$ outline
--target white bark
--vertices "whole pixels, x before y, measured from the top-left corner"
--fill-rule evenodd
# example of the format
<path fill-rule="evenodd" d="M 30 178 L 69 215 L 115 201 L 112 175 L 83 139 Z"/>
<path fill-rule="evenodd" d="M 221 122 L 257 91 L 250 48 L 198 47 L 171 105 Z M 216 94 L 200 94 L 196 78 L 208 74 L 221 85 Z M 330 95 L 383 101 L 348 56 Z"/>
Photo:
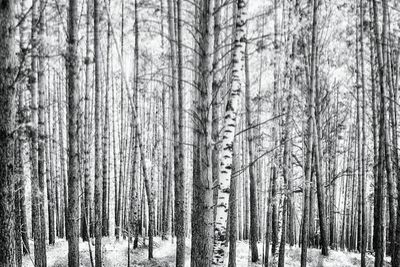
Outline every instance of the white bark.
<path fill-rule="evenodd" d="M 240 105 L 242 86 L 241 74 L 244 66 L 244 62 L 243 58 L 246 39 L 245 31 L 246 21 L 246 10 L 247 0 L 238 0 L 237 3 L 236 32 L 235 42 L 233 51 L 232 82 L 231 94 L 226 106 L 223 128 L 221 152 L 220 153 L 220 169 L 218 194 L 215 223 L 214 245 L 213 266 L 223 266 L 225 255 L 226 227 L 228 214 L 229 202 L 229 196 L 232 167 L 233 141 L 234 141 L 235 129 L 237 122 L 237 115 Z"/>

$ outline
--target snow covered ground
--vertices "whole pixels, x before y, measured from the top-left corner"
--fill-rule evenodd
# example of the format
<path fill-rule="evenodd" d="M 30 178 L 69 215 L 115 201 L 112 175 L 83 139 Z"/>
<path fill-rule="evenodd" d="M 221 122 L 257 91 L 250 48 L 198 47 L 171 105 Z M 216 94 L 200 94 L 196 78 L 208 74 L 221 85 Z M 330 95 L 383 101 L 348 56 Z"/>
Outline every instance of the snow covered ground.
<path fill-rule="evenodd" d="M 146 258 L 148 257 L 146 245 L 141 244 L 140 248 L 136 250 L 131 250 L 131 267 L 167 267 L 174 266 L 175 254 L 175 244 L 170 241 L 163 241 L 159 238 L 155 238 L 154 259 L 150 261 Z M 335 251 L 331 250 L 329 257 L 323 257 L 318 249 L 308 249 L 308 266 L 313 267 L 341 267 L 360 266 L 360 254 L 348 252 Z M 114 238 L 103 238 L 104 266 L 109 267 L 114 267 L 127 266 L 127 240 L 121 240 L 117 242 Z M 47 259 L 49 267 L 63 267 L 67 266 L 68 242 L 59 238 L 54 246 L 47 246 Z M 261 261 L 258 263 L 250 263 L 249 256 L 249 247 L 248 243 L 239 241 L 237 244 L 237 267 L 261 267 Z M 296 247 L 293 248 L 287 247 L 285 261 L 285 266 L 290 267 L 295 267 L 300 266 L 300 248 Z M 89 252 L 88 243 L 80 243 L 80 260 L 81 266 L 91 266 Z M 23 257 L 23 267 L 33 267 L 33 255 Z M 190 242 L 187 242 L 186 267 L 190 267 Z M 367 266 L 373 266 L 374 260 L 372 256 L 368 254 L 367 259 Z M 260 242 L 259 247 L 259 252 L 262 256 L 262 245 Z M 94 246 L 91 246 L 92 252 L 94 258 Z M 31 243 L 31 251 L 33 251 L 33 243 Z"/>

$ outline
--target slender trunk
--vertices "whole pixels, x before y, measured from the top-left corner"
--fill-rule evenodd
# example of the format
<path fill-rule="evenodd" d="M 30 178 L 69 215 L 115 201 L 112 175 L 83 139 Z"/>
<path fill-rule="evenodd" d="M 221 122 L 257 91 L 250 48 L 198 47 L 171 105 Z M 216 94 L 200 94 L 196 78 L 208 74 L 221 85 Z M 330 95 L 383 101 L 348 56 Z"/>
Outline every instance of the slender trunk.
<path fill-rule="evenodd" d="M 102 183 L 103 179 L 101 171 L 101 146 L 100 141 L 101 137 L 100 108 L 101 103 L 100 72 L 100 62 L 99 23 L 99 17 L 100 7 L 99 0 L 94 0 L 94 44 L 95 82 L 95 266 L 102 266 L 102 244 L 101 246 L 102 238 L 102 201 L 103 203 L 102 194 Z"/>
<path fill-rule="evenodd" d="M 231 188 L 229 198 L 229 204 L 230 202 L 229 211 L 229 228 L 230 226 L 229 235 L 229 256 L 228 267 L 236 267 L 236 251 L 237 229 L 237 221 L 238 217 L 237 214 L 238 210 L 237 203 L 237 188 L 238 180 L 240 176 L 237 172 L 240 170 L 240 157 L 238 152 L 239 150 L 239 144 L 237 138 L 234 140 L 233 153 L 232 178 L 231 179 Z"/>
<path fill-rule="evenodd" d="M 308 201 L 311 176 L 312 158 L 312 150 L 314 133 L 317 129 L 314 128 L 315 112 L 315 89 L 316 81 L 315 77 L 316 65 L 316 56 L 317 20 L 317 13 L 318 1 L 314 0 L 313 3 L 312 29 L 311 52 L 311 65 L 310 86 L 308 94 L 308 112 L 307 131 L 306 158 L 304 172 L 305 181 L 304 186 L 304 201 L 303 212 L 301 244 L 302 245 L 301 258 L 301 267 L 306 266 L 307 260 L 308 234 L 309 216 L 308 218 L 309 209 L 309 205 Z"/>
<path fill-rule="evenodd" d="M 384 240 L 384 185 L 384 173 L 385 153 L 386 135 L 385 122 L 386 118 L 385 97 L 385 85 L 386 81 L 385 72 L 385 67 L 383 57 L 385 53 L 386 31 L 386 16 L 383 16 L 383 23 L 382 40 L 380 37 L 378 17 L 378 10 L 377 1 L 373 0 L 373 20 L 374 28 L 375 48 L 377 53 L 378 69 L 378 77 L 380 93 L 379 96 L 380 101 L 379 132 L 379 140 L 377 176 L 375 187 L 376 187 L 375 216 L 374 226 L 375 244 L 375 266 L 379 267 L 383 266 L 384 248 L 385 245 Z M 381 5 L 386 9 L 387 7 L 387 1 L 383 0 Z"/>
<path fill-rule="evenodd" d="M 253 135 L 251 117 L 252 111 L 251 113 L 250 90 L 250 81 L 248 51 L 248 46 L 246 42 L 245 47 L 245 97 L 246 119 L 246 124 L 249 129 L 247 132 L 248 154 L 249 156 L 249 168 L 250 190 L 250 236 L 251 258 L 252 262 L 258 262 L 258 250 L 257 246 L 258 238 L 258 221 L 257 198 L 256 177 L 254 173 L 254 167 L 253 160 L 254 162 L 253 143 Z"/>
<path fill-rule="evenodd" d="M 39 19 L 42 15 L 44 4 L 40 0 L 39 15 L 37 3 L 32 4 L 32 47 L 31 74 L 30 80 L 31 98 L 31 112 L 33 128 L 31 140 L 32 144 L 31 155 L 31 164 L 32 200 L 32 226 L 34 239 L 35 261 L 35 266 L 46 266 L 45 237 L 45 229 L 41 229 L 44 224 L 44 191 L 42 190 L 44 186 L 44 144 L 41 142 L 44 136 L 42 124 L 44 121 L 43 99 L 41 98 L 44 87 L 44 74 L 43 72 L 44 64 L 42 56 L 42 36 L 43 32 L 41 28 L 43 21 Z M 38 106 L 39 104 L 42 108 L 39 110 Z M 40 32 L 38 38 L 38 27 Z"/>
<path fill-rule="evenodd" d="M 122 180 L 123 157 L 123 131 L 124 119 L 123 115 L 124 109 L 124 82 L 121 77 L 121 82 L 120 105 L 120 128 L 119 161 L 120 161 L 119 168 L 119 172 L 118 189 L 117 186 L 117 178 L 115 178 L 115 187 L 116 185 L 115 194 L 116 201 L 115 214 L 115 235 L 117 240 L 119 240 L 120 233 L 121 215 L 121 208 L 122 186 L 123 178 Z M 123 68 L 124 50 L 124 21 L 125 1 L 123 0 L 121 2 L 121 49 L 121 65 Z"/>
<path fill-rule="evenodd" d="M 25 198 L 25 175 L 20 181 L 19 190 L 20 188 L 19 199 L 19 213 L 21 222 L 20 223 L 20 229 L 22 241 L 22 249 L 24 255 L 29 254 L 28 232 L 27 221 Z M 29 108 L 25 96 L 27 88 L 27 84 L 28 80 L 24 77 L 20 82 L 21 86 L 20 91 L 20 101 L 22 101 L 20 108 L 21 123 L 29 124 L 30 120 L 28 113 Z M 24 129 L 19 135 L 21 142 L 20 146 L 21 150 L 17 153 L 20 153 L 23 166 L 27 163 L 23 160 L 28 157 L 30 153 L 29 146 L 29 129 Z M 20 51 L 26 51 L 27 40 L 26 39 L 26 29 L 27 31 L 26 19 L 21 19 L 19 28 L 20 32 Z M 20 1 L 20 10 L 22 16 L 26 11 L 25 0 Z M 20 64 L 24 64 L 23 63 L 25 59 L 22 52 L 19 59 Z"/>
<path fill-rule="evenodd" d="M 217 266 L 221 266 L 224 264 L 225 252 L 224 243 L 226 239 L 227 210 L 229 209 L 229 196 L 232 165 L 232 150 L 235 132 L 235 128 L 237 124 L 237 114 L 240 108 L 242 84 L 240 76 L 240 71 L 243 66 L 243 62 L 240 56 L 244 53 L 246 38 L 245 29 L 247 20 L 246 19 L 246 11 L 247 1 L 243 0 L 237 0 L 237 13 L 235 27 L 235 45 L 233 51 L 233 56 L 231 92 L 225 108 L 225 112 L 222 137 L 219 183 L 218 192 L 217 211 L 214 234 L 214 246 L 213 265 Z"/>
<path fill-rule="evenodd" d="M 107 20 L 107 44 L 106 67 L 106 74 L 105 97 L 104 101 L 105 109 L 104 113 L 103 138 L 102 151 L 103 155 L 102 164 L 102 174 L 103 178 L 102 187 L 102 200 L 103 198 L 102 207 L 102 236 L 109 236 L 108 221 L 108 205 L 109 201 L 108 188 L 108 181 L 109 177 L 108 162 L 109 155 L 108 154 L 108 148 L 109 114 L 109 103 L 108 103 L 110 87 L 110 64 L 111 42 L 110 38 L 111 36 L 111 24 L 110 20 Z M 108 9 L 110 6 L 110 0 L 106 3 L 108 4 Z"/>
<path fill-rule="evenodd" d="M 366 158 L 366 95 L 365 78 L 364 55 L 364 1 L 360 0 L 360 23 L 361 21 L 360 30 L 360 51 L 361 73 L 362 104 L 362 153 L 361 151 L 362 159 L 362 176 L 361 199 L 362 228 L 361 233 L 361 267 L 366 267 L 366 259 L 367 237 L 367 222 L 366 199 L 366 186 L 367 181 L 366 174 L 367 173 L 366 164 L 367 159 Z"/>
<path fill-rule="evenodd" d="M 178 68 L 177 69 L 177 99 L 175 99 L 175 104 L 177 104 L 178 118 L 177 122 L 178 126 L 179 138 L 174 142 L 178 141 L 178 152 L 176 148 L 174 153 L 178 153 L 177 158 L 178 162 L 175 162 L 175 227 L 175 233 L 177 237 L 177 250 L 179 250 L 176 256 L 177 262 L 177 266 L 184 266 L 185 252 L 185 235 L 184 231 L 185 227 L 185 194 L 184 161 L 184 157 L 183 144 L 184 140 L 183 119 L 183 66 L 183 47 L 182 32 L 183 28 L 182 5 L 182 0 L 178 0 L 177 3 L 177 57 L 178 61 L 177 64 Z M 176 98 L 176 94 L 174 94 L 174 98 Z M 176 110 L 176 105 L 173 109 Z"/>
<path fill-rule="evenodd" d="M 44 206 L 45 182 L 45 177 L 46 173 L 45 166 L 47 165 L 45 161 L 45 153 L 46 149 L 45 144 L 46 135 L 45 116 L 45 53 L 44 47 L 45 29 L 44 21 L 45 17 L 45 1 L 40 1 L 39 10 L 38 55 L 38 128 L 38 170 L 39 194 L 39 206 L 40 228 L 40 250 L 42 254 L 42 262 L 43 266 L 47 266 L 46 253 L 46 227 Z"/>
<path fill-rule="evenodd" d="M 54 111 L 53 107 L 51 104 L 50 86 L 48 86 L 47 91 L 47 109 L 48 107 L 47 114 L 47 149 L 46 151 L 47 157 L 46 156 L 47 161 L 46 168 L 47 166 L 47 188 L 48 210 L 48 216 L 49 242 L 50 246 L 55 244 L 55 229 L 54 212 L 54 208 L 55 204 L 54 201 L 54 189 L 55 167 L 54 160 L 52 160 L 52 145 L 54 145 L 52 141 L 51 130 L 51 125 L 53 125 Z"/>

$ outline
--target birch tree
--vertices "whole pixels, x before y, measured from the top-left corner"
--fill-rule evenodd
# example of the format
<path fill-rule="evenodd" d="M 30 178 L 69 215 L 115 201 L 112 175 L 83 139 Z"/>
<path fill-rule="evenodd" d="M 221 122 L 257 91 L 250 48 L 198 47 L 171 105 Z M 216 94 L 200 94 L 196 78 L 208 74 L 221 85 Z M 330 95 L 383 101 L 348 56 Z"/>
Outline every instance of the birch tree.
<path fill-rule="evenodd" d="M 237 114 L 240 106 L 243 83 L 241 77 L 241 73 L 243 69 L 243 60 L 246 38 L 245 29 L 247 20 L 246 17 L 246 9 L 247 1 L 243 0 L 237 0 L 237 14 L 235 23 L 236 27 L 235 45 L 233 51 L 233 58 L 231 92 L 227 103 L 225 109 L 224 121 L 223 125 L 222 140 L 220 156 L 220 172 L 219 179 L 217 208 L 215 224 L 213 266 L 223 266 L 225 258 L 225 251 L 224 244 L 226 241 L 226 230 L 227 216 L 229 205 L 229 196 L 232 166 L 232 155 L 233 143 L 237 121 Z"/>

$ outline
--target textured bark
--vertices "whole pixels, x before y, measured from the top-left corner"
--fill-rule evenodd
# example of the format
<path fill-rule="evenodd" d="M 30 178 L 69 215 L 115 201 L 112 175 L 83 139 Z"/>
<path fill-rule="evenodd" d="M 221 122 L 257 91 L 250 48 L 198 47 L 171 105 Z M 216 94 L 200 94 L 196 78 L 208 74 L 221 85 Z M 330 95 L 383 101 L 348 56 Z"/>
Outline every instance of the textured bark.
<path fill-rule="evenodd" d="M 162 150 L 162 199 L 161 230 L 162 240 L 167 240 L 170 234 L 169 221 L 169 211 L 170 207 L 168 199 L 170 195 L 169 186 L 168 188 L 169 180 L 169 162 L 168 158 L 169 154 L 169 147 L 167 144 L 167 140 L 169 137 L 169 113 L 167 107 L 167 103 L 169 103 L 169 89 L 165 83 L 166 74 L 164 70 L 162 73 L 162 81 L 163 85 L 162 92 L 162 127 L 163 129 Z M 161 18 L 161 32 L 162 44 L 161 44 L 163 53 L 165 53 L 165 46 L 164 19 L 164 1 L 160 0 Z M 168 17 L 168 10 L 167 15 Z"/>
<path fill-rule="evenodd" d="M 95 71 L 94 75 L 95 83 L 95 194 L 94 198 L 95 204 L 95 266 L 102 266 L 102 204 L 103 200 L 102 195 L 102 185 L 103 179 L 101 169 L 101 126 L 100 120 L 101 112 L 100 108 L 101 103 L 100 72 L 100 60 L 99 25 L 100 7 L 99 0 L 94 0 L 94 55 Z"/>
<path fill-rule="evenodd" d="M 273 153 L 272 162 L 272 173 L 271 196 L 271 231 L 271 252 L 273 259 L 277 250 L 278 240 L 278 199 L 277 194 L 278 182 L 279 152 L 277 148 Z M 278 103 L 279 99 L 278 95 L 279 87 L 279 58 L 280 49 L 278 37 L 279 35 L 278 8 L 278 0 L 274 0 L 274 36 L 273 45 L 274 49 L 273 66 L 273 102 L 272 107 L 273 111 L 273 118 L 278 114 Z M 279 147 L 278 134 L 278 121 L 274 121 L 271 130 L 272 140 L 274 147 Z"/>
<path fill-rule="evenodd" d="M 375 184 L 375 204 L 374 227 L 374 236 L 375 244 L 374 248 L 375 252 L 375 266 L 379 267 L 383 266 L 384 248 L 385 245 L 384 240 L 384 197 L 384 166 L 386 135 L 385 122 L 386 118 L 385 97 L 386 84 L 385 69 L 383 58 L 385 47 L 384 43 L 386 42 L 386 28 L 384 25 L 381 37 L 380 36 L 378 17 L 378 10 L 377 1 L 373 0 L 373 13 L 374 35 L 375 46 L 377 54 L 379 91 L 380 91 L 379 98 L 380 107 L 379 126 L 379 139 L 377 176 Z M 382 6 L 387 8 L 387 0 L 382 0 Z M 386 22 L 386 16 L 383 16 L 383 26 Z"/>
<path fill-rule="evenodd" d="M 23 190 L 20 190 L 21 182 L 24 178 L 23 176 L 23 172 L 22 155 L 21 151 L 23 139 L 19 137 L 15 139 L 14 150 L 15 155 L 14 162 L 14 175 L 15 179 L 14 188 L 15 192 L 14 196 L 15 218 L 15 250 L 15 266 L 20 267 L 22 266 L 22 233 L 21 222 L 22 212 L 20 204 L 21 192 Z M 22 98 L 20 93 L 19 107 L 16 120 L 16 123 L 21 124 L 21 114 Z M 18 134 L 21 135 L 21 133 Z"/>
<path fill-rule="evenodd" d="M 318 82 L 318 52 L 317 30 L 317 26 L 315 26 L 315 37 L 312 41 L 312 48 L 316 52 L 312 52 L 312 57 L 315 57 L 311 67 L 315 77 L 312 79 L 316 81 L 315 82 L 314 90 L 315 94 L 315 103 L 312 103 L 316 106 L 315 110 L 315 114 L 313 118 L 314 129 L 313 134 L 314 134 L 315 156 L 315 172 L 317 195 L 318 214 L 319 220 L 320 238 L 321 252 L 323 256 L 328 256 L 328 250 L 329 238 L 327 230 L 326 211 L 325 195 L 325 191 L 323 179 L 323 175 L 322 160 L 321 161 L 322 153 L 321 145 L 322 133 L 321 120 L 320 116 L 321 112 L 321 101 L 320 97 L 321 93 Z M 318 3 L 314 6 L 313 17 L 313 24 L 318 25 Z M 332 194 L 335 194 L 335 190 L 333 186 Z"/>
<path fill-rule="evenodd" d="M 60 172 L 59 179 L 59 184 L 60 190 L 59 188 L 60 196 L 59 198 L 60 206 L 59 218 L 60 222 L 60 233 L 59 237 L 63 238 L 65 232 L 65 235 L 68 239 L 68 227 L 66 227 L 66 219 L 68 213 L 66 211 L 68 205 L 67 200 L 66 180 L 65 167 L 66 169 L 65 162 L 65 158 L 64 135 L 64 131 L 66 123 L 65 122 L 65 115 L 63 105 L 63 93 L 62 78 L 59 78 L 57 88 L 57 93 L 58 97 L 57 101 L 58 105 L 58 119 L 59 123 L 58 127 L 59 131 L 58 133 L 59 137 L 59 155 L 60 167 L 59 174 Z"/>
<path fill-rule="evenodd" d="M 364 56 L 364 1 L 360 0 L 360 52 L 361 74 L 362 105 L 362 136 L 361 140 L 362 144 L 362 149 L 361 153 L 362 157 L 362 174 L 361 197 L 361 212 L 362 216 L 361 221 L 362 228 L 361 232 L 361 267 L 365 267 L 366 265 L 367 234 L 367 225 L 366 194 L 366 184 L 367 180 L 366 176 L 367 170 L 366 164 L 367 160 L 366 151 L 366 96 L 365 75 Z M 397 137 L 393 136 L 395 143 L 395 147 L 397 147 Z"/>
<path fill-rule="evenodd" d="M 115 234 L 117 241 L 120 235 L 121 213 L 121 203 L 122 179 L 123 151 L 122 146 L 123 144 L 122 137 L 124 118 L 123 119 L 124 103 L 123 99 L 124 91 L 124 83 L 121 77 L 121 93 L 120 100 L 121 98 L 120 106 L 121 104 L 120 113 L 120 118 L 121 122 L 120 126 L 119 159 L 120 163 L 119 166 L 119 175 L 117 175 L 117 170 L 115 170 L 115 211 Z M 121 61 L 121 66 L 124 58 L 124 28 L 125 20 L 124 22 L 125 1 L 123 0 L 121 2 Z M 116 178 L 119 177 L 119 179 Z"/>
<path fill-rule="evenodd" d="M 290 49 L 290 59 L 286 61 L 286 66 L 289 77 L 289 86 L 286 98 L 286 109 L 284 110 L 286 113 L 282 141 L 284 147 L 283 150 L 283 168 L 284 190 L 285 190 L 284 195 L 282 217 L 282 228 L 279 252 L 278 266 L 283 267 L 285 263 L 285 254 L 286 238 L 288 237 L 291 246 L 293 242 L 293 222 L 291 222 L 289 217 L 292 203 L 291 181 L 292 179 L 292 143 L 291 139 L 292 133 L 292 112 L 293 98 L 292 93 L 296 75 L 294 66 L 294 62 L 296 55 L 296 49 L 297 35 L 292 36 Z M 289 20 L 292 20 L 292 9 L 289 10 Z M 297 7 L 295 11 L 296 12 L 295 16 L 297 16 Z"/>
<path fill-rule="evenodd" d="M 46 179 L 47 187 L 48 212 L 48 220 L 49 242 L 50 246 L 55 244 L 55 222 L 54 217 L 55 213 L 54 211 L 55 205 L 54 192 L 55 186 L 54 188 L 55 168 L 54 160 L 52 160 L 52 147 L 54 143 L 51 139 L 51 125 L 53 125 L 54 111 L 53 105 L 51 105 L 52 98 L 50 92 L 50 86 L 48 86 L 47 91 L 47 109 L 46 140 L 47 144 L 46 157 L 47 162 L 46 167 L 46 173 L 47 181 Z M 48 72 L 48 73 L 50 77 L 50 73 Z"/>
<path fill-rule="evenodd" d="M 110 20 L 107 20 L 107 39 L 106 72 L 106 78 L 104 102 L 105 107 L 104 110 L 104 114 L 102 142 L 102 157 L 103 155 L 102 164 L 102 174 L 103 178 L 102 197 L 102 236 L 109 236 L 109 228 L 108 230 L 109 222 L 108 208 L 109 198 L 108 192 L 109 174 L 108 164 L 109 159 L 108 146 L 109 141 L 108 137 L 109 131 L 109 104 L 110 78 L 110 69 L 111 29 L 111 24 Z M 107 4 L 109 9 L 110 4 L 109 0 Z"/>
<path fill-rule="evenodd" d="M 238 212 L 237 203 L 237 187 L 239 176 L 237 172 L 240 168 L 240 157 L 238 153 L 239 149 L 238 144 L 238 140 L 234 140 L 232 169 L 231 188 L 229 198 L 229 204 L 230 202 L 229 211 L 229 256 L 228 267 L 236 267 L 236 251 L 237 229 L 237 217 Z"/>
<path fill-rule="evenodd" d="M 306 266 L 307 262 L 308 233 L 309 223 L 309 208 L 310 208 L 308 199 L 310 192 L 310 186 L 312 162 L 312 150 L 314 133 L 317 129 L 314 128 L 315 112 L 315 89 L 316 81 L 315 77 L 316 65 L 316 55 L 317 19 L 317 10 L 318 4 L 316 0 L 314 0 L 313 3 L 312 30 L 311 53 L 311 65 L 310 86 L 308 94 L 308 113 L 307 111 L 308 119 L 307 123 L 306 144 L 306 158 L 304 166 L 304 174 L 305 180 L 303 189 L 304 193 L 303 217 L 302 224 L 302 229 L 301 244 L 302 248 L 301 253 L 301 267 Z"/>
<path fill-rule="evenodd" d="M 42 257 L 43 266 L 47 266 L 46 253 L 46 226 L 44 210 L 45 181 L 46 169 L 46 150 L 46 136 L 45 113 L 45 72 L 45 47 L 44 49 L 45 27 L 44 23 L 45 15 L 45 1 L 40 1 L 39 12 L 39 33 L 38 46 L 38 88 L 38 168 L 39 194 L 39 203 L 40 231 L 40 242 Z"/>
<path fill-rule="evenodd" d="M 89 241 L 90 230 L 88 231 L 91 220 L 91 216 L 92 212 L 91 203 L 92 196 L 91 191 L 91 184 L 92 186 L 90 175 L 90 140 L 90 127 L 91 123 L 90 118 L 90 60 L 89 56 L 90 50 L 90 42 L 91 10 L 91 1 L 87 0 L 86 3 L 86 46 L 85 71 L 85 81 L 84 122 L 84 150 L 84 202 L 83 200 L 84 205 L 82 213 L 83 213 L 82 224 L 81 228 L 82 236 L 83 241 Z"/>
<path fill-rule="evenodd" d="M 253 146 L 254 148 L 253 139 L 254 135 L 253 135 L 251 118 L 252 114 L 251 109 L 250 82 L 249 65 L 248 45 L 246 42 L 245 47 L 245 98 L 246 120 L 246 125 L 249 130 L 247 132 L 248 156 L 249 156 L 249 168 L 250 190 L 250 238 L 251 258 L 252 262 L 258 262 L 258 250 L 257 246 L 258 238 L 258 225 L 257 192 L 257 184 L 256 177 L 254 171 L 254 157 Z"/>
<path fill-rule="evenodd" d="M 29 249 L 27 223 L 26 207 L 25 200 L 25 189 L 26 179 L 24 175 L 19 181 L 20 182 L 19 187 L 19 206 L 18 208 L 20 220 L 20 232 L 22 240 L 21 246 L 24 255 L 29 254 L 30 250 Z M 30 123 L 29 110 L 29 104 L 26 98 L 27 88 L 27 84 L 28 80 L 25 78 L 21 78 L 20 82 L 19 103 L 19 119 L 21 124 L 27 125 Z M 20 150 L 17 152 L 20 153 L 22 168 L 26 163 L 26 159 L 29 158 L 30 152 L 29 145 L 30 147 L 29 138 L 29 128 L 27 127 L 22 129 L 19 133 L 19 142 Z M 27 36 L 26 32 L 27 30 L 27 26 L 26 19 L 22 19 L 19 26 L 20 44 L 19 42 L 20 51 L 26 51 L 27 41 Z M 25 14 L 26 11 L 25 0 L 20 1 L 20 10 L 21 14 Z M 25 59 L 23 54 L 21 52 L 19 60 L 22 65 Z"/>
<path fill-rule="evenodd" d="M 67 225 L 68 229 L 68 264 L 75 267 L 79 266 L 79 198 L 80 186 L 78 144 L 79 90 L 79 77 L 78 48 L 78 4 L 76 0 L 70 0 L 69 3 L 68 22 L 67 55 L 66 61 L 67 77 L 68 99 L 68 113 L 69 117 L 68 126 L 69 153 L 68 168 L 68 221 Z"/>
<path fill-rule="evenodd" d="M 16 71 L 16 64 L 15 51 L 16 47 L 15 40 L 15 27 L 14 23 L 15 9 L 15 1 L 14 0 L 3 1 L 0 7 L 0 63 L 0 96 L 0 157 L 0 249 L 0 266 L 14 266 L 15 262 L 14 256 L 15 252 L 14 205 L 14 183 L 13 174 L 14 170 L 13 161 L 13 129 L 15 121 L 15 91 L 14 82 Z"/>
<path fill-rule="evenodd" d="M 212 15 L 214 2 L 210 0 L 200 1 L 199 18 L 199 28 L 200 30 L 198 38 L 199 46 L 199 60 L 198 69 L 199 81 L 195 107 L 196 107 L 195 136 L 195 156 L 197 161 L 194 167 L 193 188 L 192 232 L 192 239 L 191 262 L 191 266 L 211 266 L 212 262 L 212 242 L 214 221 L 213 204 L 212 150 L 212 113 L 210 109 L 212 102 L 212 66 L 213 28 Z"/>
<path fill-rule="evenodd" d="M 44 185 L 44 145 L 42 142 L 42 134 L 44 118 L 43 108 L 38 113 L 38 104 L 43 107 L 42 98 L 41 98 L 44 87 L 44 74 L 42 70 L 43 66 L 41 51 L 42 53 L 42 44 L 41 39 L 38 38 L 38 30 L 42 23 L 39 19 L 42 15 L 42 1 L 40 1 L 40 12 L 38 15 L 38 6 L 36 2 L 32 6 L 32 48 L 31 71 L 30 81 L 31 99 L 31 112 L 33 128 L 31 136 L 31 162 L 32 204 L 32 229 L 34 240 L 34 250 L 35 266 L 46 266 L 45 235 L 45 229 L 41 229 L 44 224 L 44 193 L 43 189 Z M 42 30 L 40 28 L 40 34 L 42 34 Z M 38 70 L 38 61 L 39 63 L 39 73 Z"/>
<path fill-rule="evenodd" d="M 214 236 L 214 246 L 213 265 L 217 266 L 221 266 L 224 264 L 225 252 L 224 244 L 226 240 L 226 234 L 227 212 L 229 205 L 228 198 L 229 200 L 230 183 L 232 167 L 232 151 L 235 132 L 235 127 L 237 123 L 237 114 L 240 107 L 242 84 L 240 73 L 243 68 L 243 61 L 241 57 L 244 53 L 246 38 L 245 32 L 246 20 L 246 9 L 247 1 L 243 0 L 238 0 L 237 5 L 236 28 L 235 45 L 233 51 L 233 56 L 231 93 L 225 108 L 225 112 L 223 128 L 220 161 L 220 180 L 219 182 L 217 208 Z"/>
<path fill-rule="evenodd" d="M 175 230 L 175 234 L 177 238 L 177 243 L 176 266 L 180 267 L 185 265 L 185 236 L 184 238 L 185 220 L 184 210 L 185 204 L 185 194 L 183 162 L 183 114 L 182 110 L 183 106 L 182 99 L 183 82 L 182 71 L 183 66 L 182 57 L 182 22 L 181 13 L 182 5 L 181 1 L 177 1 L 177 41 L 175 37 L 174 8 L 172 0 L 167 0 L 168 10 L 168 24 L 170 49 L 171 69 L 172 103 L 172 121 L 174 145 L 173 147 L 174 155 L 174 178 L 175 208 L 174 212 Z"/>
<path fill-rule="evenodd" d="M 214 39 L 213 70 L 212 93 L 212 139 L 213 143 L 212 154 L 212 169 L 213 183 L 218 185 L 219 175 L 219 166 L 218 162 L 219 154 L 218 144 L 219 134 L 219 119 L 220 115 L 219 109 L 220 93 L 222 84 L 220 50 L 221 52 L 220 44 L 221 22 L 221 0 L 214 0 Z M 214 188 L 213 199 L 215 206 L 217 202 L 218 193 L 217 188 Z M 216 210 L 214 208 L 214 219 L 215 221 Z"/>

